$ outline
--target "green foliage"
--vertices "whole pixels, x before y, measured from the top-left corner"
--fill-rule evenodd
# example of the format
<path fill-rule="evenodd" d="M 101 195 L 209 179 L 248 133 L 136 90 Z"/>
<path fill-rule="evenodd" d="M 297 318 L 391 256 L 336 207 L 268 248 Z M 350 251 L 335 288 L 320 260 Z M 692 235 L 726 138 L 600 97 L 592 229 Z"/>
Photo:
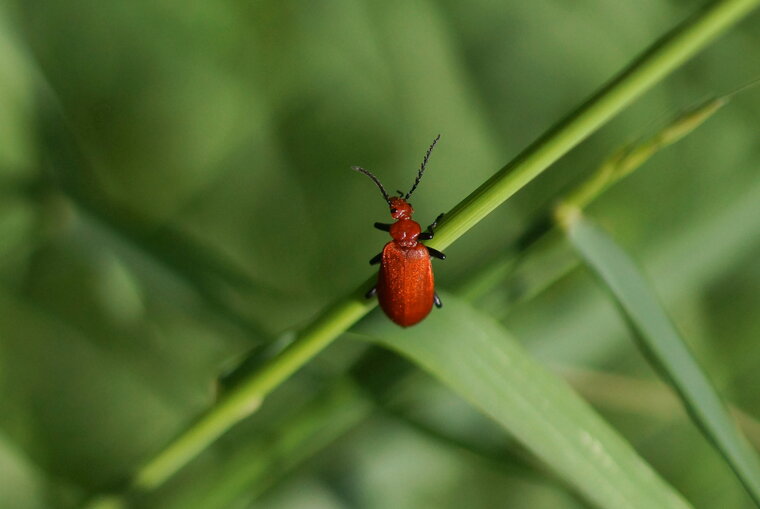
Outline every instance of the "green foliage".
<path fill-rule="evenodd" d="M 760 501 L 760 460 L 739 431 L 706 374 L 696 361 L 635 265 L 624 252 L 609 236 L 590 221 L 579 215 L 567 225 L 567 236 L 585 262 L 600 278 L 613 295 L 638 339 L 643 350 L 662 371 L 679 393 L 695 422 L 716 445 L 747 488 L 756 503 Z"/>
<path fill-rule="evenodd" d="M 377 338 L 381 343 L 409 358 L 484 413 L 496 421 L 571 485 L 599 507 L 640 508 L 685 508 L 689 506 L 642 461 L 631 447 L 564 383 L 538 365 L 508 333 L 500 324 L 450 295 L 443 295 L 446 305 L 446 313 L 438 313 L 413 330 L 402 330 L 387 321 L 373 320 L 359 328 L 359 332 Z"/>
<path fill-rule="evenodd" d="M 402 333 L 373 315 L 362 327 L 406 338 L 399 347 L 428 349 L 421 366 L 467 346 L 468 337 L 436 346 L 431 330 L 450 319 L 460 331 L 498 331 L 499 347 L 514 349 L 593 421 L 639 471 L 655 471 L 660 489 L 679 492 L 696 507 L 746 508 L 752 503 L 723 460 L 683 415 L 664 413 L 623 390 L 583 391 L 601 418 L 538 366 L 587 367 L 637 383 L 655 378 L 611 304 L 554 233 L 530 243 L 524 240 L 568 187 L 582 183 L 603 158 L 704 97 L 722 94 L 760 75 L 756 13 L 728 31 L 729 18 L 742 16 L 757 2 L 738 0 L 719 3 L 712 28 L 692 26 L 692 52 L 723 30 L 726 34 L 674 73 L 683 45 L 664 53 L 674 61 L 640 76 L 613 107 L 576 125 L 584 127 L 547 152 L 530 144 L 661 35 L 695 12 L 689 3 L 646 0 L 637 3 L 475 2 L 259 2 L 185 3 L 9 0 L 0 11 L 0 507 L 79 507 L 101 492 L 123 493 L 131 479 L 212 408 L 222 408 L 238 394 L 252 396 L 191 451 L 183 448 L 176 475 L 137 477 L 153 491 L 94 501 L 109 506 L 164 507 L 584 507 L 574 494 L 600 502 L 608 491 L 589 489 L 591 479 L 543 449 L 540 464 L 448 387 L 455 375 L 471 382 L 468 401 L 489 396 L 478 373 L 440 367 L 434 381 L 409 364 L 339 335 L 373 306 L 360 300 L 357 284 L 371 276 L 366 263 L 386 239 L 369 227 L 388 212 L 368 182 L 349 171 L 351 165 L 367 166 L 393 188 L 407 187 L 432 136 L 443 135 L 413 202 L 421 223 L 451 209 L 527 146 L 531 147 L 480 194 L 486 201 L 457 208 L 436 240 L 450 257 L 435 267 L 438 287 L 469 299 L 475 311 L 451 298 L 427 323 Z M 760 407 L 757 390 L 760 280 L 757 234 L 760 229 L 757 136 L 758 94 L 750 91 L 737 97 L 715 117 L 614 187 L 604 186 L 589 209 L 646 268 L 658 294 L 723 396 L 753 419 Z M 559 421 L 536 418 L 534 431 L 496 398 L 476 407 L 511 420 L 507 432 L 523 440 Z M 276 363 L 282 346 L 306 327 L 319 339 Z M 648 493 L 635 479 L 611 478 L 634 498 Z M 535 176 L 609 119 L 609 123 L 526 187 Z M 672 75 L 623 112 L 619 109 L 671 71 Z M 267 394 L 254 417 L 239 422 Z M 571 417 L 552 407 L 557 420 Z M 489 350 L 464 350 L 470 357 Z"/>

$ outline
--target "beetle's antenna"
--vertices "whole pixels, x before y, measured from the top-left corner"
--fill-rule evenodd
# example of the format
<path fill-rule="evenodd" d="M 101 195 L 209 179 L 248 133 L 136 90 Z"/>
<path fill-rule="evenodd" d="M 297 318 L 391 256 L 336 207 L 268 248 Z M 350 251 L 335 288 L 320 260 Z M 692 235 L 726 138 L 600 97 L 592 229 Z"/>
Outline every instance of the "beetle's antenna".
<path fill-rule="evenodd" d="M 372 173 L 365 169 L 361 167 L 357 166 L 352 166 L 351 168 L 356 171 L 364 174 L 368 176 L 379 188 L 386 202 L 390 205 L 390 198 L 385 189 L 377 177 L 375 177 Z"/>
<path fill-rule="evenodd" d="M 432 151 L 439 139 L 440 139 L 441 135 L 439 134 L 433 141 L 427 151 L 421 164 L 420 169 L 413 185 L 409 192 L 404 196 L 404 200 L 408 199 L 417 187 L 420 181 L 425 170 L 426 165 L 428 161 Z"/>

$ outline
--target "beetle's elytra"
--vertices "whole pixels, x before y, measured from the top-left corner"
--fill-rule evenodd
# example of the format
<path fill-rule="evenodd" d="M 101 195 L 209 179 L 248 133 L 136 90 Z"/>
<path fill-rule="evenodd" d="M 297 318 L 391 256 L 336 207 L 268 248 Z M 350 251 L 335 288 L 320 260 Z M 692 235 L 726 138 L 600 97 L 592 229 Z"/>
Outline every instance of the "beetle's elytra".
<path fill-rule="evenodd" d="M 418 185 L 424 172 L 430 155 L 441 135 L 438 135 L 428 149 L 423 160 L 412 188 L 405 195 L 399 191 L 399 197 L 390 197 L 378 179 L 371 173 L 363 168 L 355 166 L 351 168 L 365 174 L 377 185 L 389 206 L 391 215 L 397 221 L 391 224 L 383 223 L 374 223 L 376 228 L 390 233 L 392 240 L 386 244 L 381 253 L 371 259 L 370 264 L 381 263 L 377 283 L 367 294 L 368 299 L 376 294 L 381 308 L 392 321 L 404 328 L 418 323 L 428 315 L 434 305 L 441 307 L 441 301 L 435 292 L 431 258 L 445 259 L 445 254 L 424 245 L 420 241 L 432 239 L 438 222 L 442 218 L 442 214 L 423 232 L 419 224 L 412 219 L 413 209 L 411 204 L 407 201 Z"/>

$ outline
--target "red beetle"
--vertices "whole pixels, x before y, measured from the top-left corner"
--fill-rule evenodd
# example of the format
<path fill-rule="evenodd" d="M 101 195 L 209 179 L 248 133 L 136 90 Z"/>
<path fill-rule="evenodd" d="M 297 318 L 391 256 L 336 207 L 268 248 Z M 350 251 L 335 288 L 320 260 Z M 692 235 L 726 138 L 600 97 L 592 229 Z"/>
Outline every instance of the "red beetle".
<path fill-rule="evenodd" d="M 438 135 L 428 149 L 421 165 L 413 186 L 407 194 L 398 190 L 399 197 L 390 197 L 378 179 L 370 172 L 355 165 L 352 169 L 365 174 L 372 179 L 379 188 L 390 208 L 391 215 L 397 222 L 390 224 L 375 222 L 374 226 L 380 230 L 389 232 L 393 240 L 387 243 L 382 252 L 370 260 L 370 264 L 381 263 L 377 284 L 366 295 L 368 299 L 377 294 L 380 306 L 388 317 L 394 322 L 403 327 L 414 325 L 424 319 L 430 312 L 434 304 L 440 308 L 443 304 L 434 289 L 434 281 L 430 257 L 445 259 L 445 254 L 418 242 L 434 238 L 434 230 L 444 214 L 439 215 L 433 223 L 423 233 L 419 224 L 412 219 L 413 209 L 407 200 L 418 186 L 431 153 L 441 135 Z"/>

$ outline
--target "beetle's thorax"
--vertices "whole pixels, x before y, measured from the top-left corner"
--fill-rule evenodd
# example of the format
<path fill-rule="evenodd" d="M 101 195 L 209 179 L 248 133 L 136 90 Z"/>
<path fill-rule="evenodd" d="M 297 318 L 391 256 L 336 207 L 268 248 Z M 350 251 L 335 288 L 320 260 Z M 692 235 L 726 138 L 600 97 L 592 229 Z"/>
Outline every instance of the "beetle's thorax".
<path fill-rule="evenodd" d="M 402 247 L 413 247 L 417 245 L 417 239 L 421 232 L 421 227 L 417 222 L 411 219 L 403 218 L 405 219 L 400 219 L 391 225 L 390 230 L 390 234 L 396 244 Z"/>

